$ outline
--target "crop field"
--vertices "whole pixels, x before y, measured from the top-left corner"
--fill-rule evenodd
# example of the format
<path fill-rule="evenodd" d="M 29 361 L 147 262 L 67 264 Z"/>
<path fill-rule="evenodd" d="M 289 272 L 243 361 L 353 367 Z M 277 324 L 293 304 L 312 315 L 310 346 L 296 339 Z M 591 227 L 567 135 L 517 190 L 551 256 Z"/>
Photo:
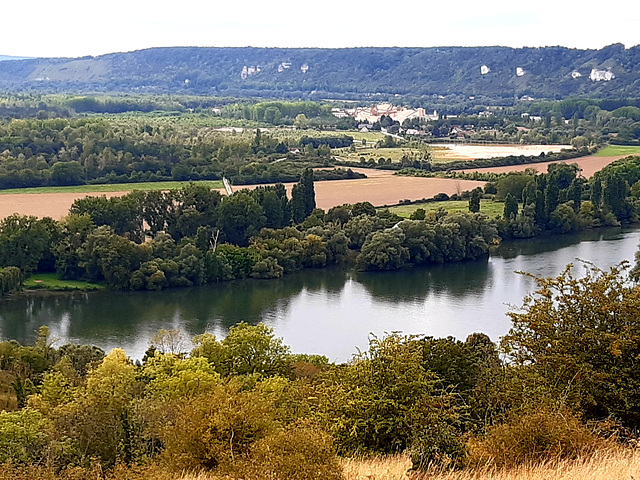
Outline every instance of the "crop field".
<path fill-rule="evenodd" d="M 114 184 L 86 185 L 55 187 L 43 187 L 29 188 L 0 190 L 0 195 L 7 194 L 30 194 L 53 193 L 65 193 L 67 194 L 78 193 L 93 194 L 119 192 L 128 192 L 134 190 L 142 190 L 146 191 L 155 190 L 164 190 L 179 189 L 191 183 L 207 186 L 216 189 L 222 189 L 223 185 L 222 181 L 198 181 L 194 182 L 182 181 L 169 181 L 165 182 L 150 182 L 130 184 Z"/>
<path fill-rule="evenodd" d="M 488 158 L 511 156 L 518 156 L 522 155 L 526 156 L 537 155 L 541 153 L 558 152 L 564 149 L 571 149 L 571 145 L 535 145 L 501 144 L 490 145 L 476 144 L 438 144 L 431 146 L 433 156 L 436 161 L 469 160 Z"/>
<path fill-rule="evenodd" d="M 428 147 L 433 163 L 446 163 L 458 160 L 470 160 L 510 156 L 518 156 L 523 155 L 528 156 L 551 152 L 558 152 L 564 149 L 571 149 L 571 145 L 514 145 L 510 144 L 498 145 L 450 144 L 435 144 Z M 358 133 L 348 132 L 347 134 L 353 136 L 356 149 L 355 153 L 347 149 L 341 149 L 335 154 L 340 160 L 349 161 L 359 161 L 362 156 L 367 160 L 373 159 L 377 162 L 378 158 L 390 159 L 394 163 L 400 161 L 404 155 L 421 159 L 426 148 L 412 148 L 405 146 L 401 146 L 394 148 L 376 148 L 371 144 L 385 135 L 372 132 L 364 135 L 378 135 L 377 140 L 368 141 L 367 146 L 363 147 Z"/>
<path fill-rule="evenodd" d="M 458 200 L 454 201 L 432 202 L 395 206 L 390 208 L 391 212 L 408 219 L 412 213 L 421 208 L 428 212 L 439 208 L 443 208 L 449 212 L 458 212 L 469 213 L 469 204 L 468 200 Z M 504 203 L 485 199 L 481 199 L 480 213 L 492 218 L 496 216 L 502 216 L 504 209 Z"/>
<path fill-rule="evenodd" d="M 590 178 L 595 173 L 614 161 L 629 155 L 605 156 L 590 155 L 590 156 L 581 157 L 553 162 L 547 162 L 499 167 L 489 167 L 473 169 L 473 168 L 464 169 L 465 172 L 473 172 L 471 171 L 502 173 L 522 171 L 526 169 L 532 169 L 539 173 L 546 173 L 549 164 L 554 163 L 562 163 L 577 164 L 581 171 L 581 175 L 586 178 Z"/>
<path fill-rule="evenodd" d="M 374 148 L 370 147 L 362 148 L 357 147 L 356 151 L 352 152 L 347 149 L 342 149 L 335 155 L 339 160 L 346 161 L 360 161 L 361 157 L 364 157 L 367 161 L 373 159 L 377 164 L 378 159 L 382 158 L 386 159 L 390 158 L 393 163 L 400 162 L 404 155 L 419 155 L 421 150 L 402 147 L 392 148 Z"/>
<path fill-rule="evenodd" d="M 622 155 L 622 156 L 635 155 L 640 155 L 640 146 L 630 146 L 614 145 L 610 145 L 596 152 L 596 156 L 602 157 L 606 157 Z"/>
<path fill-rule="evenodd" d="M 377 206 L 398 204 L 400 200 L 408 199 L 413 201 L 432 197 L 439 193 L 445 193 L 449 195 L 482 186 L 483 182 L 453 179 L 407 177 L 394 175 L 389 171 L 354 169 L 365 173 L 369 177 L 364 179 L 315 182 L 315 189 L 317 206 L 326 210 L 338 205 L 368 201 Z M 74 200 L 90 195 L 104 195 L 108 197 L 126 194 L 128 191 L 112 192 L 94 191 L 85 192 L 43 193 L 38 194 L 20 193 L 10 193 L 0 196 L 0 218 L 4 218 L 14 213 L 59 219 L 67 215 L 68 211 Z M 131 191 L 140 184 L 125 184 L 120 187 L 128 187 Z M 294 183 L 285 184 L 290 194 Z M 241 188 L 255 188 L 249 185 Z M 235 191 L 241 187 L 234 187 Z"/>

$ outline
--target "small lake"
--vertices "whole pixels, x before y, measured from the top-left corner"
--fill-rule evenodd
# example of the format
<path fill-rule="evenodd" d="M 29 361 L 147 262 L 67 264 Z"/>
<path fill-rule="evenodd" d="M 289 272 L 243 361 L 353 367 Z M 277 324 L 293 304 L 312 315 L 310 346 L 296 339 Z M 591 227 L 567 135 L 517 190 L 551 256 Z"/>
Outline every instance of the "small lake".
<path fill-rule="evenodd" d="M 501 246 L 488 260 L 381 273 L 362 273 L 331 269 L 301 272 L 276 280 L 246 280 L 192 288 L 167 290 L 160 292 L 100 292 L 73 294 L 47 294 L 19 295 L 0 300 L 0 336 L 4 339 L 15 339 L 23 343 L 32 342 L 39 326 L 47 325 L 58 346 L 70 342 L 96 345 L 107 351 L 115 347 L 123 347 L 132 358 L 140 359 L 149 345 L 149 339 L 160 329 L 179 329 L 189 338 L 207 331 L 223 337 L 232 325 L 244 321 L 254 324 L 262 321 L 274 328 L 276 334 L 296 353 L 314 353 L 326 355 L 332 361 L 344 362 L 359 349 L 367 350 L 369 333 L 379 335 L 394 331 L 438 337 L 452 336 L 463 340 L 472 332 L 484 332 L 496 341 L 510 329 L 510 322 L 506 314 L 510 307 L 521 305 L 523 296 L 535 289 L 534 280 L 515 271 L 522 271 L 541 276 L 556 276 L 569 263 L 586 260 L 601 268 L 607 268 L 624 260 L 632 262 L 640 240 L 640 229 L 608 229 L 572 235 L 511 242 Z"/>

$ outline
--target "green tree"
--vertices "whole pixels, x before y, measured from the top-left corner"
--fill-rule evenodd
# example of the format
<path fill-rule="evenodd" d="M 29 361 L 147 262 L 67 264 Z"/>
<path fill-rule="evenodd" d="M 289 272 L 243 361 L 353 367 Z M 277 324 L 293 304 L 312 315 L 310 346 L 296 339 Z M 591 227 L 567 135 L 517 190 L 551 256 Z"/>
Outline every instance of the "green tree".
<path fill-rule="evenodd" d="M 469 200 L 469 211 L 472 213 L 478 213 L 480 210 L 480 203 L 482 190 L 479 186 L 471 191 L 471 194 Z"/>
<path fill-rule="evenodd" d="M 274 336 L 273 329 L 261 323 L 254 326 L 242 322 L 230 328 L 229 333 L 226 338 L 219 342 L 212 336 L 199 336 L 194 340 L 200 345 L 192 351 L 192 356 L 205 356 L 218 372 L 224 375 L 258 375 L 264 377 L 279 375 L 288 375 L 290 370 L 290 352 L 288 347 L 282 343 L 282 339 Z"/>
<path fill-rule="evenodd" d="M 33 216 L 23 216 L 14 214 L 0 220 L 0 266 L 16 266 L 24 273 L 29 273 L 43 268 L 45 262 L 52 267 L 54 262 L 51 249 L 58 240 L 58 231 L 57 223 L 47 218 L 41 220 Z"/>
<path fill-rule="evenodd" d="M 573 276 L 571 264 L 559 276 L 552 278 L 534 278 L 538 287 L 535 293 L 525 298 L 522 307 L 509 314 L 514 325 L 502 342 L 503 349 L 516 364 L 526 366 L 548 382 L 555 392 L 556 398 L 564 398 L 568 406 L 589 419 L 617 418 L 635 429 L 640 423 L 640 369 L 637 359 L 640 354 L 640 325 L 637 314 L 640 304 L 639 290 L 629 282 L 626 273 L 628 267 L 623 264 L 604 271 L 590 265 L 584 265 L 585 275 Z"/>
<path fill-rule="evenodd" d="M 295 117 L 294 126 L 299 129 L 308 129 L 310 124 L 308 119 L 305 114 L 301 113 Z"/>
<path fill-rule="evenodd" d="M 410 257 L 409 251 L 403 244 L 405 236 L 401 228 L 390 229 L 374 233 L 364 243 L 361 251 L 356 260 L 356 267 L 362 270 L 392 270 L 401 268 Z"/>
<path fill-rule="evenodd" d="M 243 246 L 248 245 L 249 239 L 253 236 L 258 234 L 261 228 L 265 226 L 267 220 L 263 209 L 254 199 L 250 194 L 244 191 L 239 191 L 224 200 L 218 208 L 218 224 L 226 241 L 233 244 Z"/>
<path fill-rule="evenodd" d="M 51 168 L 51 184 L 63 186 L 70 185 L 79 185 L 84 184 L 84 171 L 82 165 L 76 161 L 71 161 L 69 162 L 56 162 Z"/>
<path fill-rule="evenodd" d="M 593 182 L 591 186 L 591 201 L 596 208 L 600 208 L 602 199 L 602 183 L 600 178 L 596 178 Z"/>
<path fill-rule="evenodd" d="M 513 220 L 516 218 L 518 211 L 518 202 L 516 197 L 510 193 L 507 193 L 505 200 L 504 207 L 504 211 L 503 215 L 505 220 Z"/>
<path fill-rule="evenodd" d="M 328 390 L 325 394 L 321 412 L 336 439 L 339 453 L 392 453 L 404 451 L 409 447 L 416 466 L 460 455 L 462 451 L 460 442 L 454 439 L 457 414 L 448 395 L 436 389 L 436 375 L 422 367 L 423 344 L 414 337 L 393 334 L 382 339 L 371 336 L 368 351 L 355 356 L 351 363 L 340 368 L 329 370 L 324 376 Z"/>

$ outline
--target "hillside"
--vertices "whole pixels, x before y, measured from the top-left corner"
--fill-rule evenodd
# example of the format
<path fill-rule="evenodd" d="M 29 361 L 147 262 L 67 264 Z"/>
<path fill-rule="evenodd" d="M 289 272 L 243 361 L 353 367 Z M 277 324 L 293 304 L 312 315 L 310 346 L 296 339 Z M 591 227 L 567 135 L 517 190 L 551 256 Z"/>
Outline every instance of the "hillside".
<path fill-rule="evenodd" d="M 242 96 L 314 98 L 365 98 L 377 94 L 381 96 L 405 95 L 411 96 L 448 95 L 482 96 L 508 98 L 527 96 L 538 98 L 560 98 L 579 95 L 594 97 L 627 97 L 636 95 L 640 86 L 640 46 L 627 49 L 620 43 L 597 50 L 583 50 L 560 47 L 531 48 L 485 47 L 299 49 L 171 47 L 72 59 L 51 58 L 18 60 L 0 63 L 0 88 L 6 90 L 155 92 Z"/>

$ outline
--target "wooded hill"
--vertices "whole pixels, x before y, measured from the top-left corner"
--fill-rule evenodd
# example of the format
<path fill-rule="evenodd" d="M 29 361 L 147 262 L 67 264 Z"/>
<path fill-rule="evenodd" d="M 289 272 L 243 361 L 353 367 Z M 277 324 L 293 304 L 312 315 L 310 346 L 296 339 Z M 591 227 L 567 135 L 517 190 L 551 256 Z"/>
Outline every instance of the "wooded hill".
<path fill-rule="evenodd" d="M 634 97 L 640 86 L 640 45 L 627 49 L 620 43 L 597 50 L 584 50 L 561 47 L 527 48 L 492 47 L 364 48 L 325 49 L 315 48 L 286 49 L 280 48 L 211 48 L 189 47 L 155 48 L 125 53 L 116 53 L 96 57 L 27 59 L 0 62 L 0 88 L 6 90 L 146 92 L 207 94 L 245 97 L 382 99 L 397 95 L 407 96 L 456 95 L 507 98 L 530 96 L 537 98 L 562 98 L 579 95 L 594 97 Z"/>

